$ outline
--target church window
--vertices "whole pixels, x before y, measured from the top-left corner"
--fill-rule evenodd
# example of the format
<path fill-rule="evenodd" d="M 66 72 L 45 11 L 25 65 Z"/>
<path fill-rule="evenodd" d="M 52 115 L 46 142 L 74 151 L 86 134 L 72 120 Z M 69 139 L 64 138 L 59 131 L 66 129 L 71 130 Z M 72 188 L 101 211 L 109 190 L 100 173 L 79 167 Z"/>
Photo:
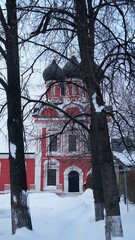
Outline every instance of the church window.
<path fill-rule="evenodd" d="M 64 84 L 63 83 L 60 85 L 61 95 L 62 96 L 66 95 L 65 94 Z"/>
<path fill-rule="evenodd" d="M 77 151 L 76 150 L 76 136 L 74 135 L 69 135 L 69 152 Z"/>
<path fill-rule="evenodd" d="M 56 186 L 56 169 L 48 169 L 47 172 L 47 185 L 50 186 Z"/>
<path fill-rule="evenodd" d="M 53 135 L 51 135 L 50 138 L 50 152 L 53 152 L 51 151 L 56 152 L 57 150 L 57 134 Z"/>

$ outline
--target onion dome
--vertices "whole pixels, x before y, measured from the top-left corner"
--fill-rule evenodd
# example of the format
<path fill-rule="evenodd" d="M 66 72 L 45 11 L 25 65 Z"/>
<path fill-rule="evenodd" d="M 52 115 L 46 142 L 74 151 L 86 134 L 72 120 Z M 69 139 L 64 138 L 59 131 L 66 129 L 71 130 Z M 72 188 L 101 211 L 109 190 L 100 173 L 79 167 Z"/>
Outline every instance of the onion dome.
<path fill-rule="evenodd" d="M 45 81 L 46 82 L 50 80 L 56 80 L 60 81 L 64 80 L 64 75 L 63 71 L 58 65 L 55 60 L 54 58 L 52 62 L 43 72 L 43 77 Z"/>
<path fill-rule="evenodd" d="M 63 69 L 65 77 L 68 78 L 77 78 L 81 79 L 82 77 L 82 73 L 80 67 L 80 65 L 75 56 L 73 55 L 70 61 L 66 63 Z"/>

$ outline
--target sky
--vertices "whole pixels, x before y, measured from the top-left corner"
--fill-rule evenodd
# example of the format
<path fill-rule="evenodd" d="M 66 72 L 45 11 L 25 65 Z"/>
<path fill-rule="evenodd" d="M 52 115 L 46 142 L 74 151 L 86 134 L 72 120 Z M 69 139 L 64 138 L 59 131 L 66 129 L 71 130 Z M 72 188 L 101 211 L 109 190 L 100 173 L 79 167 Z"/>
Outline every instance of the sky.
<path fill-rule="evenodd" d="M 60 197 L 53 193 L 41 192 L 43 193 L 29 193 L 29 202 L 32 219 L 33 231 L 30 231 L 24 228 L 17 230 L 16 234 L 12 236 L 11 231 L 10 196 L 9 194 L 0 194 L 0 240 L 60 240 L 104 240 L 105 238 L 104 221 L 95 222 L 94 217 L 94 210 L 93 197 L 92 190 L 88 189 L 81 195 L 77 196 L 73 195 L 69 197 Z M 135 205 L 129 204 L 129 212 L 127 212 L 127 208 L 122 198 L 120 204 L 121 209 L 122 221 L 124 233 L 124 238 L 114 238 L 117 240 L 134 240 L 135 238 L 134 226 L 135 220 Z"/>
<path fill-rule="evenodd" d="M 21 86 L 21 90 L 25 88 L 25 90 L 21 94 L 26 96 L 26 91 L 30 97 L 30 98 L 35 99 L 39 99 L 39 95 L 40 97 L 45 91 L 45 85 L 42 74 L 43 71 L 46 66 L 46 62 L 44 62 L 39 59 L 35 65 L 33 69 L 33 73 L 31 74 L 32 70 L 31 68 L 24 76 L 23 74 L 31 65 L 33 61 L 34 58 L 35 60 L 35 54 L 34 48 L 28 49 L 29 47 L 28 46 L 24 47 L 21 47 L 19 52 L 20 56 L 20 70 Z M 5 107 L 5 111 L 3 111 L 0 115 L 0 153 L 7 153 L 8 151 L 8 142 L 7 121 L 7 107 Z M 0 77 L 2 77 L 7 83 L 7 77 L 6 66 L 5 62 L 1 57 L 0 59 Z M 3 89 L 0 84 L 0 111 L 2 106 L 6 103 L 6 95 Z M 28 131 L 28 125 L 29 127 L 29 132 L 31 131 L 32 127 L 32 113 L 31 115 L 31 119 L 29 118 L 24 121 L 24 125 L 26 126 Z M 5 8 L 5 0 L 1 0 L 0 2 L 0 6 L 2 6 L 2 8 Z M 26 111 L 29 112 L 31 105 L 28 105 L 25 112 L 25 115 Z M 27 81 L 27 85 L 28 86 L 24 87 L 26 83 Z M 22 100 L 22 104 L 23 106 L 23 102 Z M 29 79 L 30 74 L 31 76 Z"/>

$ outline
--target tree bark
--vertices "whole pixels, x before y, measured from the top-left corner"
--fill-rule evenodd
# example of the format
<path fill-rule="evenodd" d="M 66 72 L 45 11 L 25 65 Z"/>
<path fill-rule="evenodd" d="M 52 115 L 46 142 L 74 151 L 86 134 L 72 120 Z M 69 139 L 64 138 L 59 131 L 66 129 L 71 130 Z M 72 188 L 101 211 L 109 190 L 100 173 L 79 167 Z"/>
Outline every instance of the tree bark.
<path fill-rule="evenodd" d="M 95 19 L 94 12 L 92 6 L 92 1 L 89 1 L 88 9 L 89 11 L 89 23 L 87 16 L 86 0 L 75 0 L 76 18 L 77 31 L 78 37 L 79 45 L 82 67 L 84 75 L 84 79 L 88 92 L 90 100 L 91 106 L 91 126 L 92 158 L 92 162 L 93 172 L 97 173 L 97 169 L 100 169 L 101 173 L 99 176 L 103 184 L 103 188 L 104 202 L 106 213 L 106 240 L 111 240 L 110 236 L 116 237 L 123 236 L 119 205 L 119 198 L 116 179 L 114 168 L 113 159 L 110 147 L 109 135 L 105 110 L 103 108 L 104 103 L 100 91 L 100 82 L 97 76 L 94 66 L 94 29 Z M 96 182 L 95 176 L 93 173 L 94 181 Z M 97 184 L 97 185 L 99 189 L 99 185 Z M 95 99 L 92 98 L 95 96 Z M 96 192 L 94 188 L 95 194 Z M 100 189 L 97 190 L 100 191 Z M 96 196 L 96 194 L 93 195 Z M 98 194 L 97 197 L 98 200 Z"/>
<path fill-rule="evenodd" d="M 93 133 L 94 128 L 91 128 L 91 146 L 92 164 L 92 173 L 93 191 L 94 200 L 95 210 L 95 221 L 103 220 L 104 218 L 104 204 L 103 191 L 103 187 L 101 173 L 99 160 L 97 148 L 97 139 L 95 133 Z"/>
<path fill-rule="evenodd" d="M 99 159 L 97 146 L 98 142 L 97 141 L 97 137 L 94 131 L 94 128 L 91 128 L 90 134 L 91 142 L 91 146 L 92 164 L 92 173 L 93 191 L 94 200 L 95 212 L 95 221 L 99 221 L 104 219 L 104 203 L 103 190 L 103 186 L 101 174 L 100 164 Z"/>
<path fill-rule="evenodd" d="M 84 79 L 86 86 L 87 87 L 89 96 L 92 96 L 92 82 L 93 80 L 93 85 L 95 84 L 94 77 L 93 78 L 94 70 L 94 21 L 91 20 L 91 32 L 90 36 L 88 32 L 87 15 L 85 1 L 77 0 L 79 1 L 75 1 L 76 14 L 77 32 L 79 44 L 81 60 L 83 73 L 84 73 Z M 91 129 L 91 144 L 92 164 L 92 168 L 93 186 L 93 190 L 95 209 L 95 219 L 96 221 L 103 220 L 104 218 L 104 205 L 103 190 L 101 174 L 97 145 L 97 137 L 93 131 L 93 129 Z M 92 17 L 92 12 L 91 14 L 91 19 Z"/>
<path fill-rule="evenodd" d="M 106 240 L 111 240 L 111 237 L 118 237 L 123 236 L 122 226 L 120 214 L 119 201 L 119 195 L 118 191 L 116 178 L 113 161 L 113 157 L 110 146 L 109 136 L 107 123 L 107 119 L 105 109 L 100 112 L 96 112 L 94 107 L 92 103 L 91 105 L 92 110 L 91 119 L 91 128 L 94 133 L 97 137 L 97 147 L 100 165 L 102 179 L 103 185 L 104 200 L 104 204 L 106 212 L 105 222 Z M 102 103 L 103 105 L 103 100 Z"/>
<path fill-rule="evenodd" d="M 11 207 L 12 229 L 12 233 L 14 234 L 17 228 L 25 227 L 29 229 L 33 229 L 32 228 L 30 213 L 28 203 L 28 199 L 27 186 L 25 165 L 24 152 L 23 129 L 23 117 L 21 111 L 21 103 L 20 80 L 19 62 L 18 49 L 18 41 L 17 28 L 16 5 L 16 0 L 7 0 L 6 5 L 7 8 L 8 30 L 6 33 L 6 39 L 7 61 L 7 71 L 8 87 L 7 91 L 8 113 L 8 126 L 9 148 L 9 153 L 10 173 L 11 195 Z"/>

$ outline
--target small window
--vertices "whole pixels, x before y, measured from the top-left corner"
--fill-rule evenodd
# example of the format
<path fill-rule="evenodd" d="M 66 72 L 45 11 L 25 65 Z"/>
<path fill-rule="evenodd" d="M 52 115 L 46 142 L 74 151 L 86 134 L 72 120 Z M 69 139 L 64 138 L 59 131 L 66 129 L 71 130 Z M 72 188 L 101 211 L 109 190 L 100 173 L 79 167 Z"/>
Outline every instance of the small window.
<path fill-rule="evenodd" d="M 69 135 L 69 152 L 77 151 L 76 150 L 76 136 L 74 135 Z"/>
<path fill-rule="evenodd" d="M 56 186 L 56 169 L 48 169 L 47 174 L 47 185 L 50 186 Z"/>
<path fill-rule="evenodd" d="M 60 88 L 61 92 L 61 96 L 65 96 L 65 92 L 64 85 L 65 84 L 61 83 Z"/>
<path fill-rule="evenodd" d="M 50 152 L 54 151 L 55 153 L 57 150 L 57 134 L 50 136 Z"/>

